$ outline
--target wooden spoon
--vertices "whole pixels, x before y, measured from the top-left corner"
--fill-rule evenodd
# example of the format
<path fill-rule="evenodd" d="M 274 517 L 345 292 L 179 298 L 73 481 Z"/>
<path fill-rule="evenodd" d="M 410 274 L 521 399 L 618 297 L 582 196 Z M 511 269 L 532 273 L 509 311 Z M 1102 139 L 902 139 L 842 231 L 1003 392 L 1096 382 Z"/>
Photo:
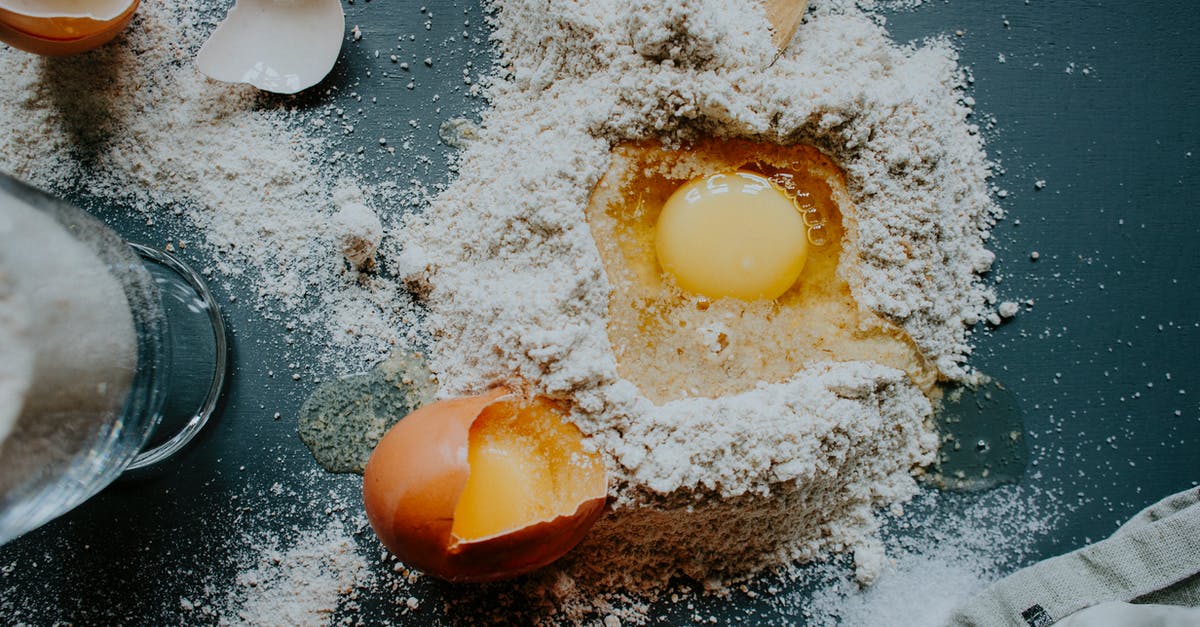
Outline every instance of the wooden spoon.
<path fill-rule="evenodd" d="M 806 11 L 808 0 L 765 0 L 765 10 L 767 19 L 772 31 L 772 43 L 780 53 L 785 49 L 795 33 Z"/>

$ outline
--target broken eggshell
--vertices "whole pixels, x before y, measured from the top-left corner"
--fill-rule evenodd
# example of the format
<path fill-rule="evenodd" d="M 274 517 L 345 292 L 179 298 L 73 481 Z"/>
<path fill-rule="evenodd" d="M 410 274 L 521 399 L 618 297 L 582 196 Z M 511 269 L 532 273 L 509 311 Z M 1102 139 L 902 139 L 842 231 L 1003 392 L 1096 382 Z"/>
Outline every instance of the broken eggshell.
<path fill-rule="evenodd" d="M 219 81 L 247 83 L 263 90 L 277 93 L 292 94 L 319 83 L 332 69 L 338 57 L 344 33 L 345 21 L 340 0 L 238 0 L 199 51 L 196 58 L 197 67 L 206 75 Z"/>
<path fill-rule="evenodd" d="M 138 6 L 138 0 L 0 0 L 0 40 L 16 48 L 29 52 L 51 56 L 70 55 L 90 50 L 110 41 L 127 26 Z"/>
<path fill-rule="evenodd" d="M 445 580 L 455 582 L 486 582 L 517 576 L 549 564 L 575 547 L 603 513 L 607 497 L 607 479 L 602 458 L 582 448 L 583 436 L 575 426 L 560 422 L 563 415 L 553 402 L 540 397 L 528 399 L 501 387 L 479 396 L 445 399 L 419 408 L 395 424 L 380 441 L 368 461 L 363 478 L 363 499 L 368 521 L 384 545 L 406 565 Z M 527 453 L 490 438 L 498 434 L 522 432 L 536 442 L 534 459 L 522 459 Z M 513 508 L 507 497 L 522 493 L 553 506 L 536 513 Z M 500 452 L 505 462 L 496 466 L 474 456 L 487 449 Z M 530 466 L 528 461 L 546 471 L 542 486 L 529 474 Z M 489 507 L 489 497 L 502 501 L 498 507 Z M 528 493 L 512 484 L 527 482 Z M 463 509 L 464 501 L 473 501 L 474 508 Z M 460 516 L 472 519 L 460 527 Z"/>

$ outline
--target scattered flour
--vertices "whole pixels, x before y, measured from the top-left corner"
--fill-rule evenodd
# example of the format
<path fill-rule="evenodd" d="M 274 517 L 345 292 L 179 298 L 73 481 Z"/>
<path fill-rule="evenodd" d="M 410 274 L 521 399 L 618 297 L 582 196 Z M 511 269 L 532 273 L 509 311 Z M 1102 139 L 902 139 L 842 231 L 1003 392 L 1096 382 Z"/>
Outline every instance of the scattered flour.
<path fill-rule="evenodd" d="M 325 529 L 304 532 L 286 541 L 272 535 L 247 540 L 252 549 L 236 578 L 236 585 L 223 603 L 220 619 L 221 625 L 289 625 L 298 626 L 330 624 L 337 609 L 353 597 L 356 587 L 362 585 L 368 573 L 367 561 L 358 553 L 358 547 L 339 521 L 333 519 Z"/>
<path fill-rule="evenodd" d="M 908 501 L 920 492 L 913 475 L 930 462 L 938 442 L 930 424 L 931 404 L 900 371 L 864 362 L 808 364 L 788 380 L 725 398 L 689 398 L 656 406 L 619 374 L 604 326 L 609 285 L 584 216 L 590 190 L 605 170 L 610 146 L 625 140 L 654 139 L 683 150 L 693 138 L 710 137 L 816 145 L 842 166 L 854 204 L 842 259 L 856 300 L 901 327 L 946 380 L 970 380 L 968 327 L 992 314 L 996 296 L 978 279 L 994 258 L 983 244 L 999 210 L 988 194 L 989 167 L 950 42 L 899 47 L 875 18 L 848 2 L 816 2 L 789 49 L 777 61 L 760 13 L 715 0 L 594 2 L 506 0 L 493 3 L 494 38 L 504 58 L 483 89 L 492 104 L 479 126 L 455 137 L 465 148 L 453 167 L 460 175 L 426 210 L 401 216 L 401 204 L 421 204 L 426 187 L 387 193 L 338 181 L 323 164 L 325 147 L 299 129 L 324 129 L 245 88 L 208 83 L 188 62 L 205 32 L 203 9 L 170 2 L 146 4 L 120 43 L 74 59 L 40 59 L 0 50 L 0 69 L 9 82 L 0 99 L 0 168 L 59 193 L 78 193 L 140 207 L 149 221 L 178 220 L 181 232 L 198 232 L 213 263 L 209 276 L 241 277 L 254 285 L 262 314 L 313 327 L 323 358 L 352 370 L 433 335 L 431 364 L 448 396 L 506 381 L 574 401 L 576 420 L 607 456 L 612 474 L 612 511 L 569 559 L 521 584 L 512 595 L 519 606 L 533 597 L 568 619 L 641 622 L 650 598 L 664 598 L 672 575 L 684 574 L 725 592 L 752 573 L 851 552 L 858 581 L 889 582 L 908 554 L 881 539 L 878 508 Z M 316 528 L 278 546 L 270 540 L 241 571 L 220 615 L 230 623 L 326 622 L 359 583 L 363 567 L 341 528 Z M 465 592 L 455 603 L 488 606 L 490 596 Z M 425 609 L 400 587 L 399 604 Z M 364 272 L 376 258 L 388 271 Z"/>
<path fill-rule="evenodd" d="M 411 341 L 405 333 L 415 320 L 409 295 L 393 282 L 364 277 L 344 263 L 342 251 L 349 244 L 351 257 L 366 264 L 381 235 L 381 226 L 360 210 L 345 212 L 345 198 L 333 197 L 338 185 L 326 160 L 324 143 L 303 133 L 303 114 L 290 111 L 252 88 L 212 82 L 196 71 L 191 59 L 212 25 L 206 16 L 212 3 L 153 3 L 140 7 L 131 26 L 116 43 L 76 57 L 44 58 L 6 49 L 0 55 L 0 69 L 7 82 L 0 99 L 0 170 L 62 196 L 78 192 L 107 204 L 139 208 L 149 222 L 172 222 L 185 245 L 199 236 L 212 265 L 201 269 L 209 277 L 245 278 L 252 283 L 258 309 L 265 317 L 289 319 L 294 325 L 319 331 L 310 336 L 320 349 L 315 356 L 344 371 L 361 370 Z"/>
<path fill-rule="evenodd" d="M 962 500 L 956 496 L 941 497 L 935 492 L 924 492 L 915 501 L 908 516 L 891 520 L 891 528 L 885 531 L 888 560 L 876 582 L 864 589 L 854 582 L 836 579 L 816 586 L 816 592 L 802 598 L 794 594 L 782 595 L 772 602 L 784 609 L 802 608 L 806 617 L 815 625 L 853 625 L 857 627 L 883 627 L 893 625 L 937 627 L 945 624 L 955 609 L 996 580 L 1026 563 L 1038 542 L 1049 533 L 1062 513 L 1042 498 L 1016 487 L 1004 486 L 964 506 L 938 502 Z"/>
<path fill-rule="evenodd" d="M 858 0 L 857 5 L 863 9 L 869 11 L 909 11 L 917 9 L 926 4 L 929 0 Z"/>
<path fill-rule="evenodd" d="M 357 270 L 372 270 L 376 264 L 376 254 L 383 235 L 383 226 L 378 216 L 372 209 L 365 205 L 361 190 L 351 185 L 338 188 L 334 195 L 334 201 L 337 211 L 332 217 L 331 223 L 335 240 L 340 244 L 343 256 Z"/>

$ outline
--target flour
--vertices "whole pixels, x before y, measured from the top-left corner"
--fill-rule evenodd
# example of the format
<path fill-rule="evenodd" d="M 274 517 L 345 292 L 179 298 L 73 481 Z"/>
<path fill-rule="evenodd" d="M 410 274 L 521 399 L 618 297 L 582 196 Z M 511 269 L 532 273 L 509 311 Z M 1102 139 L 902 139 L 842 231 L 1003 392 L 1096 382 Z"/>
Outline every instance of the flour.
<path fill-rule="evenodd" d="M 338 211 L 331 218 L 332 232 L 336 242 L 340 244 L 343 256 L 356 270 L 372 270 L 376 264 L 376 253 L 383 235 L 383 226 L 375 212 L 365 204 L 361 190 L 351 185 L 344 185 L 336 190 L 334 196 L 334 204 Z"/>
<path fill-rule="evenodd" d="M 843 552 L 853 555 L 859 582 L 885 577 L 889 566 L 878 509 L 911 499 L 936 447 L 929 401 L 900 371 L 866 362 L 806 364 L 784 382 L 751 384 L 745 393 L 717 398 L 691 397 L 656 405 L 621 375 L 605 327 L 610 286 L 584 214 L 589 194 L 607 167 L 611 145 L 646 138 L 679 150 L 704 137 L 815 145 L 842 167 L 853 202 L 840 269 L 859 304 L 902 328 L 944 380 L 971 381 L 969 327 L 987 318 L 996 297 L 979 279 L 993 259 L 984 242 L 999 210 L 988 194 L 989 167 L 949 41 L 899 47 L 875 18 L 848 1 L 817 2 L 778 61 L 760 10 L 713 0 L 593 2 L 506 0 L 494 4 L 494 38 L 504 58 L 482 87 L 491 104 L 479 126 L 453 125 L 445 130 L 464 148 L 452 167 L 460 176 L 422 212 L 432 182 L 378 186 L 342 181 L 325 144 L 306 133 L 354 131 L 344 112 L 330 105 L 297 114 L 245 88 L 207 82 L 189 63 L 210 25 L 201 11 L 171 2 L 146 4 L 119 43 L 74 59 L 49 61 L 0 50 L 0 69 L 10 82 L 0 99 L 0 168 L 61 193 L 76 191 L 143 210 L 146 220 L 174 224 L 180 239 L 200 238 L 213 282 L 248 281 L 262 315 L 310 332 L 315 372 L 360 370 L 391 352 L 432 342 L 429 358 L 444 395 L 474 392 L 502 382 L 562 398 L 610 464 L 612 509 L 578 550 L 528 583 L 569 618 L 608 617 L 631 623 L 644 614 L 643 596 L 661 594 L 673 576 L 684 575 L 724 591 L 756 573 Z M 320 529 L 243 567 L 222 613 L 232 623 L 327 620 L 359 574 L 337 530 Z M 319 584 L 304 604 L 286 605 L 307 581 Z M 720 349 L 720 326 L 699 328 Z"/>
<path fill-rule="evenodd" d="M 871 557 L 872 507 L 907 499 L 917 491 L 909 472 L 928 463 L 936 442 L 927 425 L 931 406 L 898 372 L 867 363 L 811 364 L 782 384 L 765 384 L 735 397 L 685 399 L 656 406 L 619 375 L 605 329 L 608 285 L 584 216 L 588 195 L 607 165 L 609 147 L 619 141 L 657 137 L 684 150 L 691 139 L 707 136 L 816 144 L 843 167 L 854 204 L 841 263 L 858 302 L 901 326 L 945 379 L 967 380 L 968 326 L 985 318 L 995 297 L 978 279 L 994 259 L 983 243 L 999 211 L 988 194 L 989 166 L 959 87 L 963 82 L 952 47 L 940 40 L 919 48 L 898 48 L 872 19 L 851 8 L 818 4 L 784 55 L 771 66 L 774 50 L 760 14 L 718 2 L 596 4 L 499 2 L 495 28 L 508 78 L 490 83 L 491 107 L 461 157 L 459 178 L 395 238 L 395 255 L 413 282 L 428 286 L 430 323 L 438 340 L 430 357 L 445 394 L 459 394 L 504 381 L 575 401 L 577 422 L 611 458 L 614 512 L 596 536 L 635 547 L 624 553 L 663 574 L 679 570 L 699 579 L 723 579 L 725 566 L 742 574 L 790 559 L 807 559 L 833 547 L 863 547 L 859 576 L 870 580 L 881 564 Z M 822 500 L 821 512 L 795 524 L 766 525 L 794 492 Z M 740 499 L 737 507 L 720 508 L 704 498 Z M 585 560 L 603 561 L 604 550 L 587 551 Z M 712 561 L 695 558 L 697 547 L 706 547 Z M 714 506 L 704 519 L 690 514 Z"/>
<path fill-rule="evenodd" d="M 820 584 L 812 595 L 785 594 L 772 601 L 781 611 L 800 610 L 812 624 L 829 625 L 938 627 L 945 624 L 954 610 L 995 580 L 1030 559 L 1037 541 L 1048 535 L 1063 512 L 1040 497 L 1013 486 L 1005 486 L 964 507 L 938 501 L 955 501 L 957 496 L 940 497 L 934 492 L 924 492 L 913 502 L 913 512 L 891 521 L 897 528 L 885 532 L 887 560 L 876 583 L 864 589 L 852 581 L 834 579 Z"/>
<path fill-rule="evenodd" d="M 0 348 L 0 394 L 0 447 L 4 443 L 21 413 L 24 399 L 32 383 L 34 351 L 27 337 L 30 324 L 29 314 L 24 307 L 17 307 L 12 296 L 16 292 L 15 281 L 9 272 L 0 270 Z"/>
<path fill-rule="evenodd" d="M 1 539 L 26 530 L 30 519 L 40 521 L 34 505 L 49 498 L 66 500 L 83 498 L 93 475 L 109 472 L 99 460 L 131 458 L 130 444 L 146 433 L 137 420 L 123 417 L 139 360 L 134 312 L 122 282 L 130 279 L 118 270 L 110 273 L 109 266 L 128 262 L 112 248 L 122 244 L 115 236 L 99 231 L 101 225 L 79 219 L 56 208 L 36 205 L 25 189 L 0 180 L 0 335 L 9 340 L 0 344 L 0 493 L 5 503 Z"/>
<path fill-rule="evenodd" d="M 117 43 L 73 58 L 47 59 L 9 50 L 0 55 L 0 68 L 9 82 L 0 99 L 0 169 L 57 194 L 84 191 L 88 196 L 143 210 L 147 221 L 171 223 L 183 243 L 203 245 L 213 263 L 203 270 L 208 277 L 243 277 L 252 282 L 261 314 L 314 331 L 315 356 L 348 371 L 363 369 L 386 356 L 394 346 L 406 347 L 410 297 L 393 284 L 380 284 L 346 266 L 342 252 L 348 245 L 353 264 L 371 261 L 382 230 L 363 210 L 338 215 L 337 178 L 326 162 L 324 145 L 300 130 L 306 120 L 248 87 L 210 82 L 195 69 L 191 59 L 211 27 L 204 3 L 147 3 Z M 321 120 L 334 109 L 314 111 L 312 119 Z M 371 201 L 360 196 L 355 204 L 365 208 Z"/>
<path fill-rule="evenodd" d="M 297 538 L 286 540 L 271 536 L 251 540 L 252 551 L 248 554 L 229 596 L 219 603 L 222 625 L 323 625 L 331 623 L 335 611 L 366 577 L 366 561 L 357 552 L 357 546 L 336 519 L 323 529 L 301 533 Z"/>

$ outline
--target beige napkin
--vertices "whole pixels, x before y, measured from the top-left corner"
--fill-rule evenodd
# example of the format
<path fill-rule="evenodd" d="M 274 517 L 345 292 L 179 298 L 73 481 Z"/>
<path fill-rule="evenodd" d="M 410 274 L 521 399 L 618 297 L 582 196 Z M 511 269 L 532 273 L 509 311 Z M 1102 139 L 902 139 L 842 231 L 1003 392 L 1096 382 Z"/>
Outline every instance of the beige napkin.
<path fill-rule="evenodd" d="M 954 626 L 1041 627 L 1058 623 L 1070 627 L 1087 627 L 1107 625 L 1200 625 L 1200 578 L 1200 489 L 1194 488 L 1171 496 L 1143 510 L 1104 541 L 1034 564 L 994 584 L 956 611 L 949 624 Z M 1063 620 L 1079 611 L 1080 615 Z"/>

